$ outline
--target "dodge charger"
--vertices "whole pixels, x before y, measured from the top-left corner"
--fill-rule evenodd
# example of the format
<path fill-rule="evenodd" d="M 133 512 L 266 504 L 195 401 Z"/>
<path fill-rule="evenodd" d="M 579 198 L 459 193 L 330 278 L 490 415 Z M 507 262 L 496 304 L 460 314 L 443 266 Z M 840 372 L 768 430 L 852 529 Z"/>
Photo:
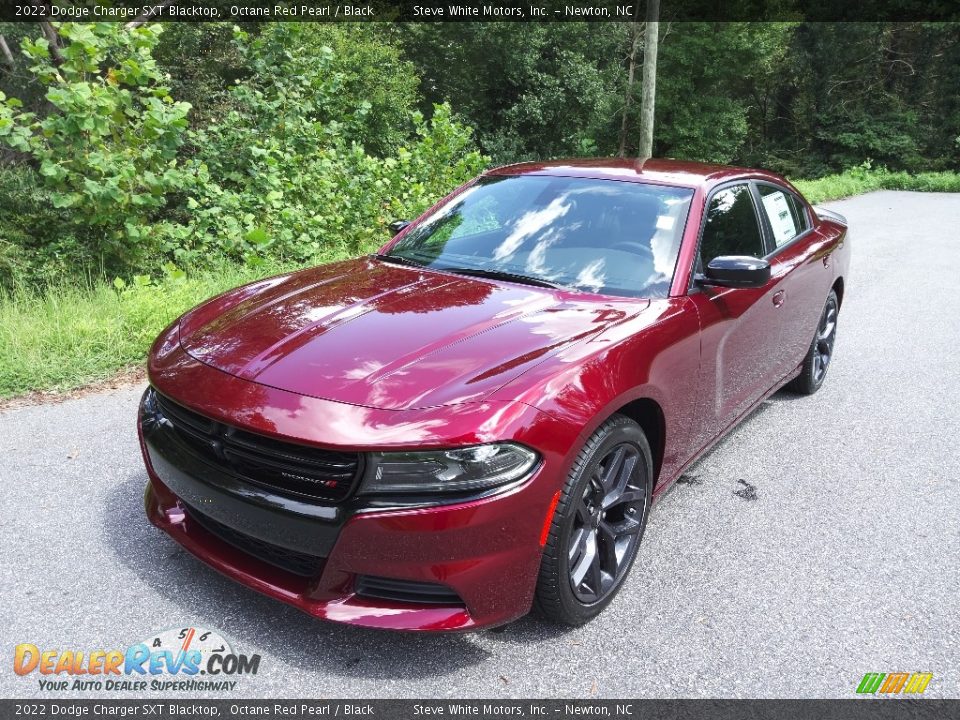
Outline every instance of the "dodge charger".
<path fill-rule="evenodd" d="M 261 280 L 225 293 L 184 314 L 161 333 L 148 355 L 149 386 L 141 402 L 138 426 L 148 477 L 145 499 L 147 518 L 195 556 L 237 582 L 323 619 L 364 626 L 423 631 L 471 630 L 502 625 L 535 609 L 547 620 L 574 625 L 588 622 L 613 600 L 635 561 L 652 505 L 688 467 L 770 395 L 783 387 L 805 395 L 819 390 L 830 367 L 850 259 L 845 218 L 810 205 L 788 181 L 771 172 L 664 160 L 641 162 L 604 159 L 519 164 L 491 170 L 450 194 L 416 220 L 392 223 L 393 238 L 374 254 Z"/>

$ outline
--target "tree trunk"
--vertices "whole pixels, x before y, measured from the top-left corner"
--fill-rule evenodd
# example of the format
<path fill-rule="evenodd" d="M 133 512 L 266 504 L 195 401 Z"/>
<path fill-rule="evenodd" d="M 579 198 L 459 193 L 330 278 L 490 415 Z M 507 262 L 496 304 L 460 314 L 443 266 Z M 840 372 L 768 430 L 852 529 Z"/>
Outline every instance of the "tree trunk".
<path fill-rule="evenodd" d="M 15 67 L 15 59 L 6 41 L 4 36 L 0 33 L 0 51 L 8 65 L 11 67 Z"/>
<path fill-rule="evenodd" d="M 647 0 L 642 89 L 640 143 L 638 158 L 641 162 L 652 157 L 656 82 L 656 76 L 659 24 L 659 0 Z"/>
<path fill-rule="evenodd" d="M 48 43 L 50 53 L 53 61 L 56 66 L 62 65 L 65 60 L 61 52 L 60 36 L 56 30 L 49 21 L 42 21 L 40 24 Z"/>
<path fill-rule="evenodd" d="M 151 7 L 144 13 L 138 16 L 132 21 L 127 23 L 124 27 L 128 30 L 134 29 L 148 22 L 153 17 L 162 11 L 166 7 L 171 5 L 176 0 L 166 0 Z"/>
<path fill-rule="evenodd" d="M 629 57 L 628 74 L 622 118 L 618 156 L 625 157 L 626 153 L 626 143 L 629 130 L 629 113 L 632 105 L 633 91 L 635 80 L 636 57 L 640 42 L 640 22 L 632 22 L 631 27 L 632 36 Z"/>

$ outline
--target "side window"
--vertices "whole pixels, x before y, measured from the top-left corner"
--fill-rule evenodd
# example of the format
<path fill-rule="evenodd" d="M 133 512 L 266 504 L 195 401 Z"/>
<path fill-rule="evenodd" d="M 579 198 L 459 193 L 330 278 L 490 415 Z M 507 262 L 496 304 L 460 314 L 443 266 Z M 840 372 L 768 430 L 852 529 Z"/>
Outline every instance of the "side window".
<path fill-rule="evenodd" d="M 759 184 L 758 187 L 763 207 L 769 221 L 775 243 L 778 248 L 792 240 L 807 229 L 807 223 L 803 207 L 799 200 L 791 193 L 771 185 Z"/>
<path fill-rule="evenodd" d="M 705 267 L 713 258 L 724 255 L 734 255 L 762 257 L 766 254 L 749 186 L 745 184 L 724 189 L 716 193 L 710 201 L 701 243 L 700 264 Z"/>
<path fill-rule="evenodd" d="M 787 197 L 798 224 L 799 231 L 800 235 L 811 227 L 806 211 L 804 203 L 794 194 L 788 192 Z"/>

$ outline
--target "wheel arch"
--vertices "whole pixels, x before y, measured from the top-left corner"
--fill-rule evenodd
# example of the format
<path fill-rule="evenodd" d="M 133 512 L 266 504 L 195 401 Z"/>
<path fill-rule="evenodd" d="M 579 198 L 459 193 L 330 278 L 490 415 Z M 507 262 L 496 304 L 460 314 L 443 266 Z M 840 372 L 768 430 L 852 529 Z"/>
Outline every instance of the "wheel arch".
<path fill-rule="evenodd" d="M 836 292 L 838 300 L 838 307 L 842 307 L 844 294 L 844 280 L 842 276 L 838 276 L 835 280 L 831 288 Z"/>
<path fill-rule="evenodd" d="M 642 397 L 633 400 L 618 408 L 610 415 L 621 414 L 636 422 L 642 429 L 648 440 L 653 458 L 654 472 L 654 486 L 658 482 L 663 462 L 666 442 L 666 426 L 664 413 L 660 404 L 654 399 L 647 397 Z"/>

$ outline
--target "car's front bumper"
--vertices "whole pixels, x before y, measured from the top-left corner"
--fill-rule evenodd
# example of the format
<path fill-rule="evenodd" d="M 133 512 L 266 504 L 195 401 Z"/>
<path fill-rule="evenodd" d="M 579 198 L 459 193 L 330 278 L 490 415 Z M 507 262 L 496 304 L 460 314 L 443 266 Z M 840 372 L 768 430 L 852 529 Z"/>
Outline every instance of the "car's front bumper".
<path fill-rule="evenodd" d="M 529 611 L 541 551 L 536 544 L 499 548 L 489 538 L 502 535 L 503 523 L 523 520 L 502 512 L 503 498 L 426 511 L 399 511 L 356 516 L 345 525 L 333 549 L 313 579 L 295 575 L 249 555 L 205 529 L 200 523 L 185 513 L 180 501 L 151 471 L 144 498 L 148 519 L 197 557 L 221 573 L 257 591 L 294 606 L 317 618 L 363 626 L 401 630 L 453 631 L 478 629 L 506 623 Z M 437 583 L 452 588 L 464 602 L 457 604 L 422 604 L 363 597 L 355 592 L 355 579 L 362 575 Z"/>
<path fill-rule="evenodd" d="M 527 480 L 499 494 L 455 504 L 412 508 L 364 507 L 358 502 L 329 506 L 297 502 L 244 485 L 221 470 L 164 445 L 163 435 L 141 417 L 138 426 L 149 481 L 144 499 L 149 520 L 205 563 L 247 586 L 323 619 L 365 626 L 405 630 L 471 630 L 503 624 L 530 611 L 542 551 L 541 538 L 547 512 L 565 474 L 566 450 L 575 445 L 569 431 L 538 411 L 504 406 L 449 411 L 452 419 L 416 422 L 415 428 L 434 427 L 446 429 L 459 445 L 473 432 L 500 432 L 538 448 L 544 460 Z M 320 426 L 335 447 L 347 447 L 345 435 L 333 432 L 338 404 L 299 396 L 235 378 L 193 361 L 181 351 L 175 351 L 175 374 L 151 365 L 151 382 L 169 396 L 189 397 L 194 410 L 270 435 L 311 442 L 300 433 Z M 357 579 L 362 576 L 442 586 L 455 593 L 455 601 L 425 603 L 368 596 L 357 591 Z M 243 549 L 216 528 L 223 526 L 283 550 L 288 549 L 317 561 L 315 574 L 292 573 Z M 401 418 L 396 414 L 364 411 L 373 433 L 392 432 L 383 420 Z M 279 420 L 290 422 L 293 402 L 303 414 L 291 425 L 281 428 Z M 473 413 L 482 413 L 511 425 L 500 429 Z M 435 446 L 438 440 L 426 439 L 409 432 L 412 441 Z M 359 409 L 344 405 L 342 412 L 356 414 Z M 477 434 L 471 441 L 490 440 Z"/>

